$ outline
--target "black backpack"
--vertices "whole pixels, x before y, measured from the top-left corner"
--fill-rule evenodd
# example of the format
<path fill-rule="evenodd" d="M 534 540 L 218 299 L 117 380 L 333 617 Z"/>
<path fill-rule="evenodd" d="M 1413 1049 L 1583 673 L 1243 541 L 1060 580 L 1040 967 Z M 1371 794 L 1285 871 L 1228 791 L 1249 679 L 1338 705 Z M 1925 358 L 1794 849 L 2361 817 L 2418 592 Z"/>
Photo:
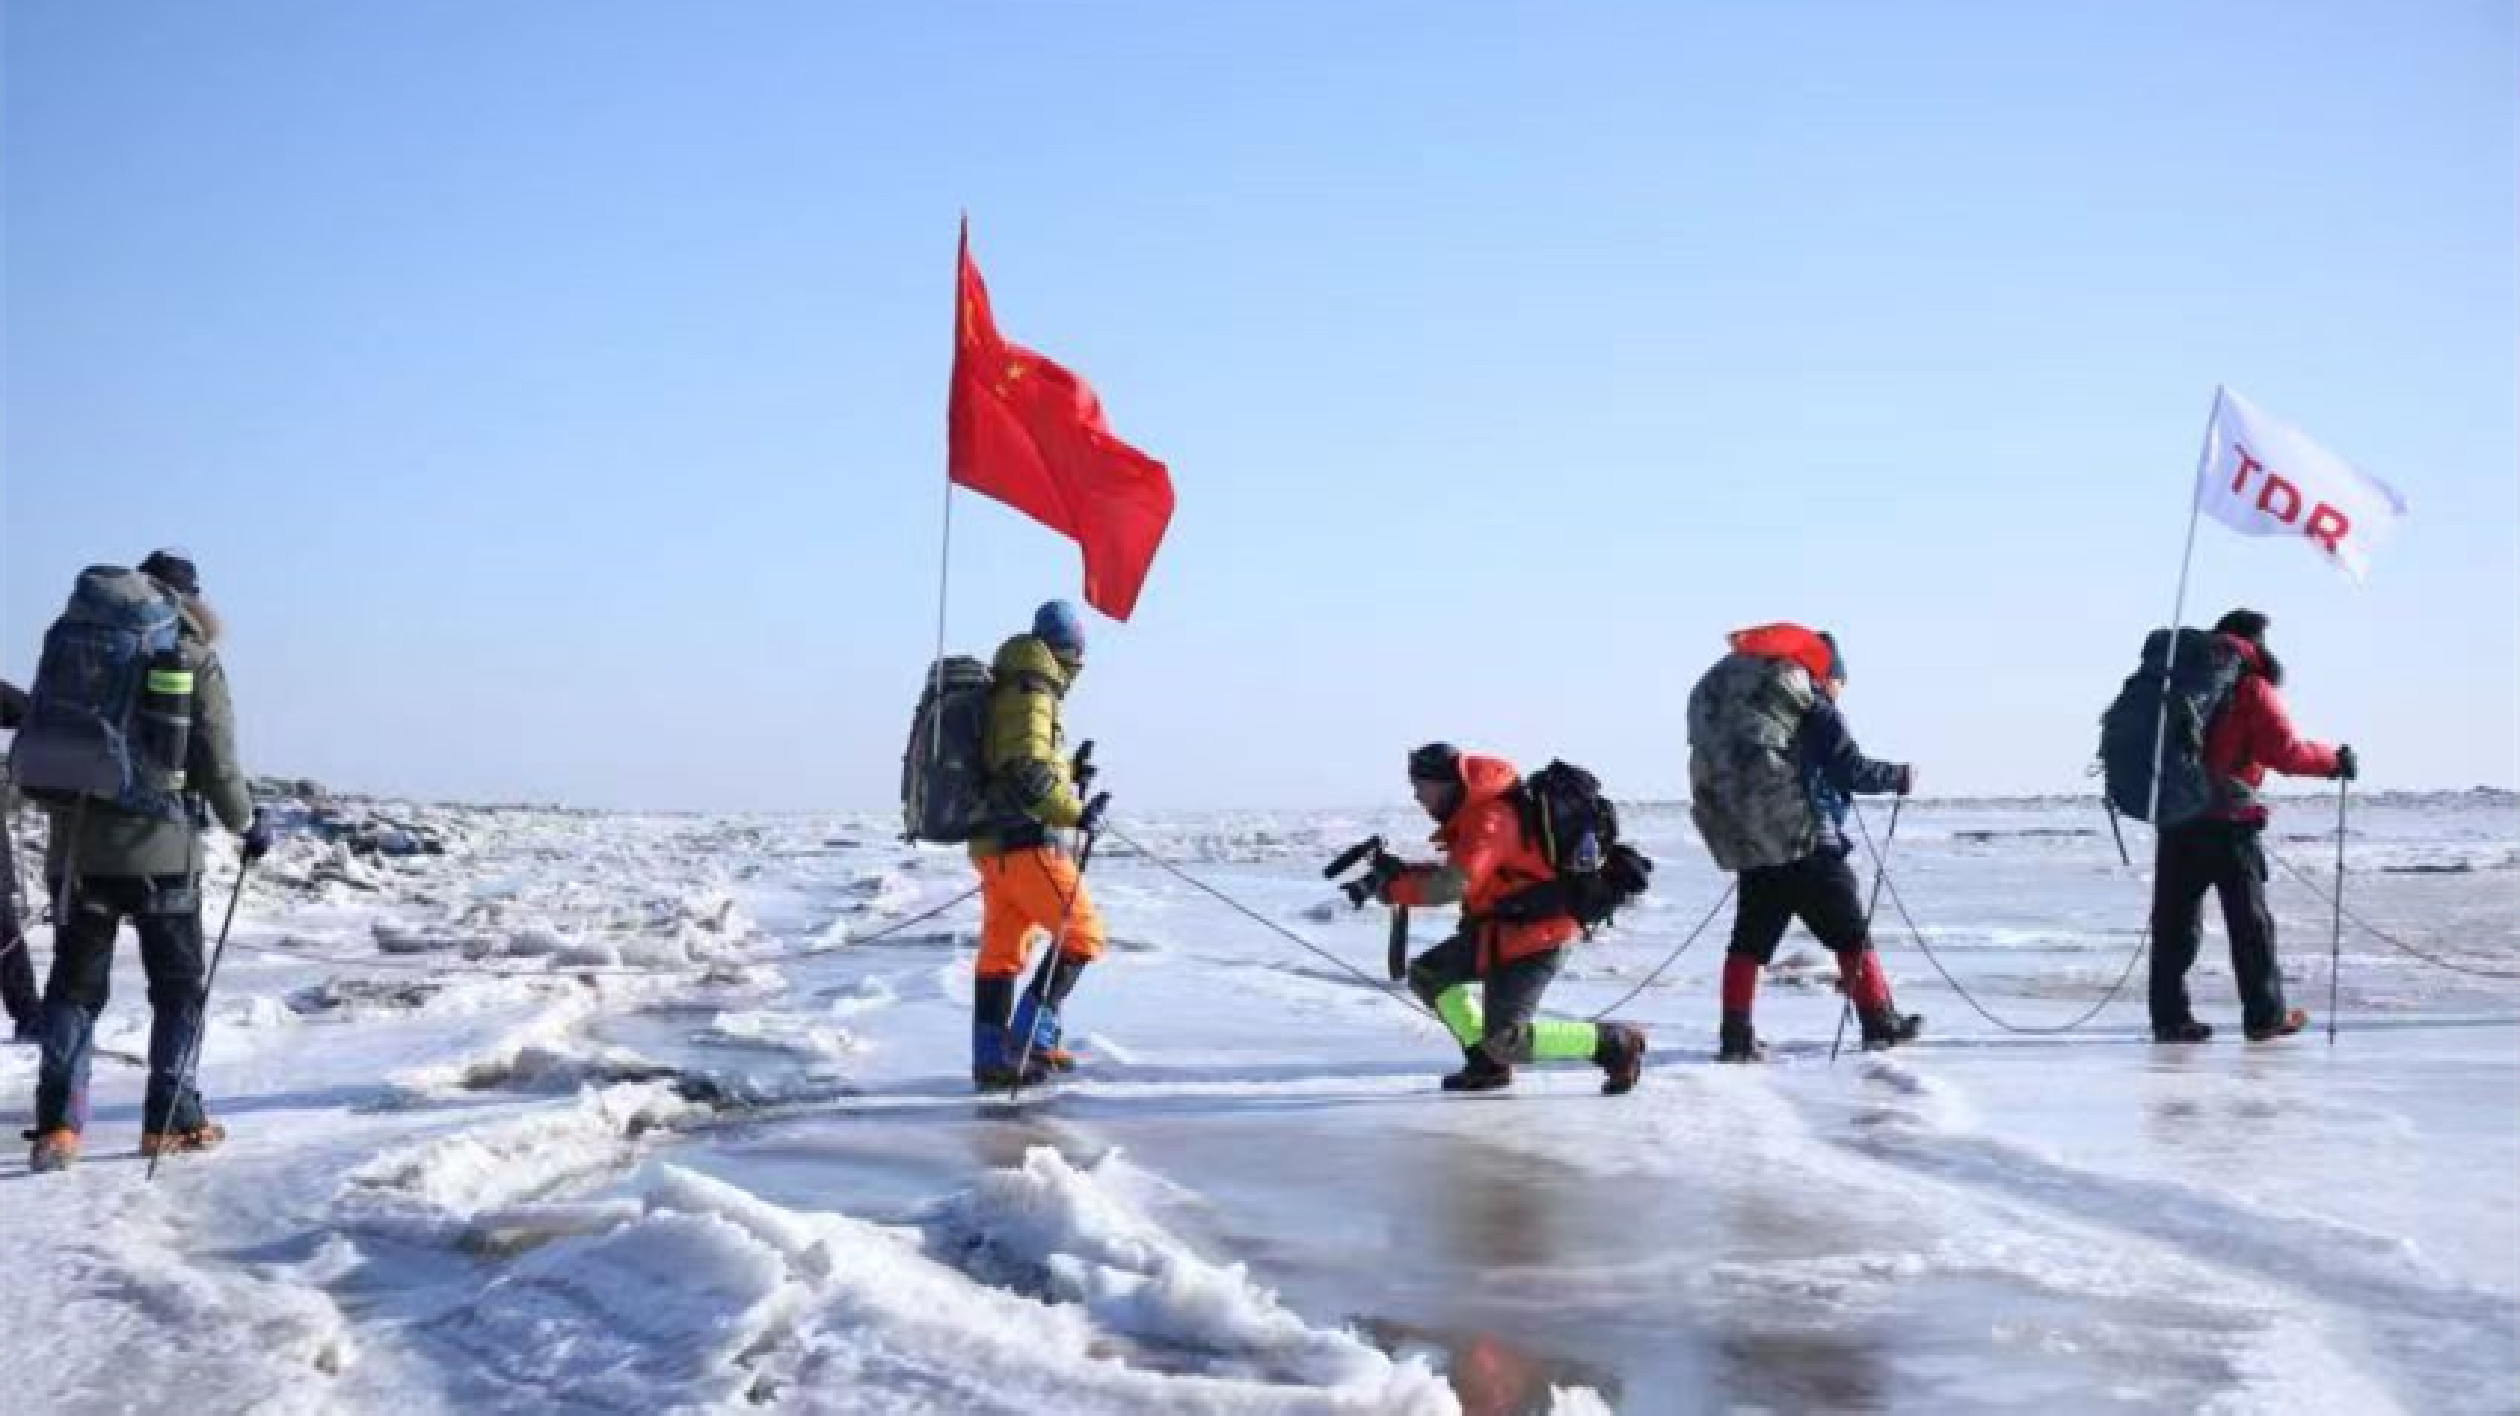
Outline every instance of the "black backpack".
<path fill-rule="evenodd" d="M 2222 636 L 2204 629 L 2180 628 L 2175 662 L 2165 669 L 2171 632 L 2155 629 L 2145 641 L 2140 662 L 2101 717 L 2099 756 L 2108 801 L 2119 814 L 2152 823 L 2159 831 L 2202 816 L 2213 804 L 2217 790 L 2204 765 L 2205 735 L 2232 696 L 2245 667 L 2240 652 Z M 2154 763 L 2157 737 L 2161 764 L 2158 814 L 2153 811 Z"/>
<path fill-rule="evenodd" d="M 1599 780 L 1588 770 L 1555 759 L 1523 780 L 1515 790 L 1525 835 L 1537 844 L 1555 872 L 1555 879 L 1519 892 L 1499 904 L 1496 914 L 1503 919 L 1536 919 L 1558 914 L 1572 915 L 1588 934 L 1611 921 L 1617 911 L 1649 889 L 1653 861 L 1621 840 L 1616 805 L 1602 794 Z"/>
<path fill-rule="evenodd" d="M 984 739 L 994 678 L 989 668 L 975 658 L 956 656 L 940 660 L 924 677 L 903 762 L 902 799 L 906 839 L 947 844 L 964 843 L 990 826 L 995 818 L 988 790 Z"/>

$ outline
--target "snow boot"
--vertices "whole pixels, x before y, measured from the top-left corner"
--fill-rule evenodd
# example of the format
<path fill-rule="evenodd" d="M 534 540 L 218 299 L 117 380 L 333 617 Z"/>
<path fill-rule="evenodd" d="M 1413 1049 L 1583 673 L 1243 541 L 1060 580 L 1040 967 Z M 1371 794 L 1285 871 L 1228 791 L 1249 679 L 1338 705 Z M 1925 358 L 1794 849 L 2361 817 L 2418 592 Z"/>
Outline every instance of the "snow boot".
<path fill-rule="evenodd" d="M 227 1135 L 224 1126 L 205 1120 L 200 1125 L 191 1128 L 161 1132 L 143 1131 L 138 1154 L 145 1159 L 154 1159 L 168 1155 L 207 1152 L 222 1145 Z"/>
<path fill-rule="evenodd" d="M 972 1079 L 976 1091 L 1001 1091 L 1040 1083 L 1050 1076 L 1050 1066 L 1038 1052 L 1026 1062 L 1020 1074 L 1016 1066 L 1017 1047 L 1008 1029 L 1008 1015 L 1014 1001 L 1016 982 L 1013 978 L 977 978 L 974 983 Z"/>
<path fill-rule="evenodd" d="M 1009 1059 L 1023 1052 L 1025 1036 L 1031 1035 L 1031 1058 L 1056 1072 L 1072 1072 L 1076 1066 L 1076 1056 L 1062 1046 L 1063 1028 L 1060 1007 L 1046 1003 L 1028 990 L 1016 1007 L 1012 1024 L 1007 1030 Z"/>
<path fill-rule="evenodd" d="M 2309 1016 L 2304 1009 L 2294 1008 L 2289 1010 L 2277 1021 L 2268 1025 L 2247 1027 L 2244 1032 L 2250 1042 L 2265 1042 L 2292 1035 L 2303 1030 L 2309 1022 Z"/>
<path fill-rule="evenodd" d="M 2152 1040 L 2157 1044 L 2199 1044 L 2209 1041 L 2213 1035 L 2212 1027 L 2192 1017 L 2184 1021 L 2168 1027 L 2155 1027 Z"/>
<path fill-rule="evenodd" d="M 1510 1086 L 1513 1079 L 1513 1069 L 1508 1065 L 1497 1062 L 1479 1045 L 1464 1048 L 1465 1064 L 1461 1069 L 1442 1078 L 1440 1084 L 1442 1090 L 1448 1092 L 1473 1093 L 1497 1090 Z"/>
<path fill-rule="evenodd" d="M 1018 1047 L 1005 1029 L 980 1027 L 975 1025 L 972 1076 L 975 1091 L 1004 1091 L 1020 1086 L 1035 1086 L 1049 1080 L 1053 1074 L 1050 1064 L 1037 1052 L 1025 1061 L 1019 1073 L 1016 1061 Z"/>
<path fill-rule="evenodd" d="M 1723 1015 L 1719 1035 L 1719 1049 L 1716 1060 L 1720 1063 L 1746 1064 L 1764 1062 L 1767 1055 L 1766 1045 L 1757 1039 L 1748 1013 L 1728 1011 Z"/>
<path fill-rule="evenodd" d="M 39 1174 L 66 1170 L 78 1160 L 81 1148 L 80 1132 L 66 1128 L 58 1128 L 40 1133 L 29 1131 L 24 1134 L 34 1141 L 28 1163 L 30 1173 Z"/>
<path fill-rule="evenodd" d="M 1601 1090 L 1606 1095 L 1625 1095 L 1638 1084 L 1647 1049 L 1646 1036 L 1640 1028 L 1623 1022 L 1602 1022 L 1598 1028 L 1598 1038 L 1593 1061 L 1603 1068 L 1605 1075 Z"/>
<path fill-rule="evenodd" d="M 1863 1051 L 1881 1051 L 1913 1041 L 1921 1034 L 1923 1019 L 1919 1014 L 1899 1014 L 1892 1005 L 1886 1005 L 1860 1013 Z"/>

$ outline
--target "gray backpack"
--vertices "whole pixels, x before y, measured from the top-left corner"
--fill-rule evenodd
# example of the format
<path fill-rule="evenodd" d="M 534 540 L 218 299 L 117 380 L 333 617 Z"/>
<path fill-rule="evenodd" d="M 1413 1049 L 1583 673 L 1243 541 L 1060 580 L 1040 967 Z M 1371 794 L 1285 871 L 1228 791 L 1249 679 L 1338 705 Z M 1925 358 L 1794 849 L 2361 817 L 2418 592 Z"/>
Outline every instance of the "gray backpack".
<path fill-rule="evenodd" d="M 100 565 L 81 572 L 64 612 L 48 630 L 26 713 L 12 752 L 14 776 L 24 794 L 49 806 L 66 807 L 88 802 L 123 812 L 169 820 L 186 819 L 186 768 L 190 745 L 193 674 L 180 649 L 181 621 L 176 597 L 150 577 L 134 570 Z"/>
<path fill-rule="evenodd" d="M 985 738 L 993 676 L 987 665 L 965 655 L 941 659 L 924 677 L 904 757 L 901 789 L 906 839 L 946 844 L 964 843 L 988 828 L 998 815 L 990 803 L 985 756 Z"/>

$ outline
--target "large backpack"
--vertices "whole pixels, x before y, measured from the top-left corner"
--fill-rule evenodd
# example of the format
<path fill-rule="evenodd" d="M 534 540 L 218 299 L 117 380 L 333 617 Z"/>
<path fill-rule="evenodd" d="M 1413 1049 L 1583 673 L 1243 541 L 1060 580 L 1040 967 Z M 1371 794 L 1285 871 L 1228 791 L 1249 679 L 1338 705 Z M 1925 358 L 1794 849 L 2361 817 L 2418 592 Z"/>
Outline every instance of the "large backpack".
<path fill-rule="evenodd" d="M 1610 922 L 1617 911 L 1649 888 L 1653 861 L 1621 840 L 1616 805 L 1602 794 L 1599 780 L 1588 770 L 1554 759 L 1545 767 L 1523 779 L 1515 791 L 1525 832 L 1548 860 L 1556 878 L 1539 887 L 1523 912 L 1571 914 L 1587 932 Z"/>
<path fill-rule="evenodd" d="M 2244 669 L 2241 653 L 2221 635 L 2202 629 L 2179 628 L 2175 663 L 2167 663 L 2171 631 L 2155 629 L 2146 639 L 2139 665 L 2101 717 L 2100 760 L 2108 801 L 2117 812 L 2165 830 L 2201 816 L 2213 805 L 2217 789 L 2203 761 L 2206 735 L 2232 695 Z M 2157 741 L 2161 764 L 2158 811 L 2154 811 L 2154 766 Z"/>
<path fill-rule="evenodd" d="M 29 797 L 55 808 L 91 803 L 127 813 L 168 820 L 186 820 L 186 767 L 190 744 L 193 675 L 180 650 L 181 621 L 177 602 L 170 591 L 139 571 L 101 565 L 81 572 L 64 613 L 50 626 L 12 756 L 15 781 Z"/>
<path fill-rule="evenodd" d="M 965 655 L 942 658 L 924 678 L 903 763 L 902 801 L 907 839 L 949 844 L 966 842 L 989 827 L 996 816 L 988 789 L 985 736 L 993 676 L 987 665 Z"/>

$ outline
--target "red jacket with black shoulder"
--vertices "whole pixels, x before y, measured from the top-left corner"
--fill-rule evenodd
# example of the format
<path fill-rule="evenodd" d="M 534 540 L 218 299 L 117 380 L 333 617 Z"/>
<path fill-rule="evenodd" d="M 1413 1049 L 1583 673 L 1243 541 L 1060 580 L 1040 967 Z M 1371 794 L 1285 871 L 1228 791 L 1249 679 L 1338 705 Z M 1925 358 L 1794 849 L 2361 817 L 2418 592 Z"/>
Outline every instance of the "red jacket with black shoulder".
<path fill-rule="evenodd" d="M 2217 804 L 2211 814 L 2216 819 L 2263 825 L 2269 812 L 2257 794 L 2268 771 L 2295 777 L 2333 777 L 2339 764 L 2335 747 L 2297 736 L 2277 687 L 2267 673 L 2264 658 L 2257 646 L 2234 636 L 2224 637 L 2239 653 L 2245 666 L 2231 699 L 2209 727 L 2204 747 L 2203 764 L 2216 787 Z"/>

